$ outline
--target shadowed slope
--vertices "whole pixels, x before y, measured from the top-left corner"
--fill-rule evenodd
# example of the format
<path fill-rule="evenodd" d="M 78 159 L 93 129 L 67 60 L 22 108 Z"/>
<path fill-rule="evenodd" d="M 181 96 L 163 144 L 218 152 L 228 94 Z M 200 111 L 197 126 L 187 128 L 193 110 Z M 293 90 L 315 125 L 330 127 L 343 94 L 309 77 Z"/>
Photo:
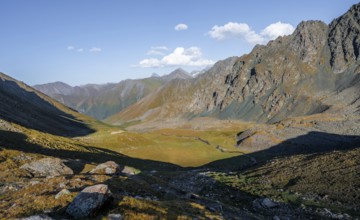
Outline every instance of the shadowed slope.
<path fill-rule="evenodd" d="M 89 123 L 94 120 L 80 114 L 73 110 L 68 108 L 33 89 L 23 83 L 17 81 L 3 74 L 0 74 L 0 119 L 1 119 L 21 125 L 25 127 L 61 136 L 68 136 L 72 137 L 85 135 L 94 132 L 87 123 Z"/>

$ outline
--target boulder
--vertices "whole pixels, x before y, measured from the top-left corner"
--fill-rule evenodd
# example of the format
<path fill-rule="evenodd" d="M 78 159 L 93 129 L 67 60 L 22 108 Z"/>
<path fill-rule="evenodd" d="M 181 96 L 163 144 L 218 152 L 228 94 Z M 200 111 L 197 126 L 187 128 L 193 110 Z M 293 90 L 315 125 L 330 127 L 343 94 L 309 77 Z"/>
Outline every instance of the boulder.
<path fill-rule="evenodd" d="M 269 198 L 265 198 L 263 199 L 262 199 L 260 203 L 261 203 L 261 205 L 265 208 L 273 208 L 277 206 L 278 206 L 278 204 L 274 202 L 270 199 Z"/>
<path fill-rule="evenodd" d="M 61 197 L 65 195 L 69 195 L 72 193 L 70 191 L 66 189 L 62 189 L 60 192 L 55 195 L 55 199 L 59 199 Z"/>
<path fill-rule="evenodd" d="M 103 174 L 110 175 L 119 174 L 120 172 L 120 166 L 116 163 L 113 161 L 110 161 L 100 164 L 90 171 L 91 174 Z"/>
<path fill-rule="evenodd" d="M 137 169 L 132 167 L 127 166 L 123 166 L 125 167 L 121 170 L 121 173 L 128 175 L 135 175 L 140 173 L 140 170 Z"/>
<path fill-rule="evenodd" d="M 33 215 L 35 216 L 31 216 L 23 218 L 19 218 L 18 220 L 54 220 L 54 219 L 46 215 Z"/>
<path fill-rule="evenodd" d="M 66 209 L 66 213 L 75 218 L 82 218 L 94 216 L 104 205 L 111 201 L 112 198 L 111 193 L 107 185 L 103 184 L 96 185 L 87 187 L 80 192 L 70 204 Z"/>
<path fill-rule="evenodd" d="M 123 218 L 124 217 L 120 214 L 109 214 L 107 217 L 108 220 L 122 220 Z"/>
<path fill-rule="evenodd" d="M 71 175 L 73 174 L 73 170 L 65 165 L 59 158 L 44 158 L 39 160 L 24 164 L 20 168 L 27 171 L 28 172 L 33 176 L 38 177 L 59 176 L 64 175 Z"/>
<path fill-rule="evenodd" d="M 265 209 L 263 208 L 269 209 L 274 208 L 278 206 L 279 206 L 279 205 L 271 200 L 272 199 L 266 198 L 262 198 L 264 199 L 257 199 L 252 202 L 253 208 L 256 209 Z"/>

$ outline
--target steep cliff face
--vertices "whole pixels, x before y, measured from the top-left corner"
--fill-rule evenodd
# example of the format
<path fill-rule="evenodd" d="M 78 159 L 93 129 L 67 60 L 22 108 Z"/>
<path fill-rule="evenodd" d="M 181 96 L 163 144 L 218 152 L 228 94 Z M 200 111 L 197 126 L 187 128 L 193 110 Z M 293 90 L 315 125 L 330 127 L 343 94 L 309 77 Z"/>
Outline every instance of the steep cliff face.
<path fill-rule="evenodd" d="M 347 13 L 331 22 L 330 26 L 329 40 L 328 40 L 330 48 L 331 54 L 331 65 L 334 73 L 339 73 L 343 72 L 356 62 L 359 61 L 360 43 L 360 4 L 358 4 L 351 7 L 351 8 Z"/>

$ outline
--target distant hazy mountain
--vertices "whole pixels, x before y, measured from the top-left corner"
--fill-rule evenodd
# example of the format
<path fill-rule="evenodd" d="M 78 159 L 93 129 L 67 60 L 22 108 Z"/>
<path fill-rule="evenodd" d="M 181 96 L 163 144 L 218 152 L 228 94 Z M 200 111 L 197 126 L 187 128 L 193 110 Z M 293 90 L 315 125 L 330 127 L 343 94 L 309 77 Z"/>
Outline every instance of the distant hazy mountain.
<path fill-rule="evenodd" d="M 333 21 L 328 25 L 320 21 L 308 21 L 300 23 L 292 35 L 280 37 L 264 46 L 257 45 L 250 53 L 238 58 L 231 58 L 217 63 L 209 70 L 195 79 L 176 80 L 162 87 L 131 106 L 108 119 L 112 123 L 120 123 L 133 120 L 151 120 L 171 118 L 188 118 L 202 116 L 212 116 L 224 119 L 231 118 L 263 122 L 276 122 L 288 117 L 335 111 L 341 112 L 344 106 L 354 106 L 360 98 L 360 36 L 360 4 L 356 4 L 346 13 Z"/>
<path fill-rule="evenodd" d="M 151 76 L 152 77 L 160 77 L 160 75 L 156 73 L 152 73 Z"/>
<path fill-rule="evenodd" d="M 167 75 L 162 76 L 161 78 L 166 81 L 168 82 L 174 79 L 190 79 L 193 77 L 190 74 L 181 68 L 179 68 L 175 70 Z"/>
<path fill-rule="evenodd" d="M 145 79 L 125 80 L 118 83 L 113 83 L 100 85 L 94 84 L 90 84 L 82 86 L 77 86 L 73 87 L 61 82 L 50 83 L 41 85 L 37 85 L 33 86 L 40 91 L 61 102 L 68 106 L 86 114 L 101 120 L 106 118 L 122 110 L 158 89 L 163 85 L 174 79 L 188 79 L 192 78 L 187 72 L 179 68 L 167 75 L 161 76 L 152 74 L 154 76 Z"/>
<path fill-rule="evenodd" d="M 73 91 L 73 87 L 65 83 L 61 82 L 56 82 L 42 85 L 38 85 L 36 86 L 38 90 L 50 96 L 52 96 L 56 94 L 67 95 L 71 94 Z"/>
<path fill-rule="evenodd" d="M 25 127 L 57 135 L 66 136 L 75 136 L 84 135 L 92 132 L 92 129 L 88 128 L 87 123 L 92 120 L 89 117 L 82 115 L 45 95 L 30 87 L 25 84 L 14 79 L 4 74 L 0 73 L 0 119 L 10 122 L 18 124 Z"/>

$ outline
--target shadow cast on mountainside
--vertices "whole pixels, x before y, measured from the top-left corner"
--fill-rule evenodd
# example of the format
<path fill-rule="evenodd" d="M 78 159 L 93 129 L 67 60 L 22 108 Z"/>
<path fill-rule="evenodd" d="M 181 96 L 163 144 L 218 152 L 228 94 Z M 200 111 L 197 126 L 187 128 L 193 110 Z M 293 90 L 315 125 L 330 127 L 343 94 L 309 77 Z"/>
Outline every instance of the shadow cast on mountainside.
<path fill-rule="evenodd" d="M 71 150 L 51 148 L 46 148 L 37 144 L 31 143 L 27 141 L 27 136 L 23 134 L 9 131 L 0 130 L 0 149 L 18 150 L 27 153 L 42 154 L 40 155 L 55 157 L 66 160 L 69 167 L 73 168 L 75 173 L 81 172 L 86 164 L 96 163 L 96 164 L 108 161 L 114 161 L 119 164 L 125 166 L 125 165 L 134 167 L 141 170 L 182 170 L 182 168 L 174 164 L 149 160 L 134 158 L 109 150 L 100 148 L 80 145 L 76 145 L 77 150 Z M 88 151 L 83 153 L 81 150 Z"/>
<path fill-rule="evenodd" d="M 0 111 L 0 119 L 15 123 L 28 128 L 56 135 L 70 137 L 83 136 L 94 132 L 96 132 L 83 122 L 78 120 L 74 116 L 63 111 L 45 99 L 41 97 L 33 91 L 28 91 L 20 87 L 15 81 L 0 80 L 0 102 L 1 106 Z"/>
<path fill-rule="evenodd" d="M 201 167 L 206 168 L 241 170 L 257 164 L 265 163 L 275 158 L 289 157 L 295 155 L 308 155 L 309 158 L 318 156 L 317 155 L 333 151 L 344 151 L 354 149 L 360 147 L 360 136 L 350 135 L 341 135 L 314 131 L 312 131 L 306 134 L 286 140 L 279 144 L 262 150 L 226 159 L 215 161 Z M 240 146 L 238 150 L 242 150 Z"/>

